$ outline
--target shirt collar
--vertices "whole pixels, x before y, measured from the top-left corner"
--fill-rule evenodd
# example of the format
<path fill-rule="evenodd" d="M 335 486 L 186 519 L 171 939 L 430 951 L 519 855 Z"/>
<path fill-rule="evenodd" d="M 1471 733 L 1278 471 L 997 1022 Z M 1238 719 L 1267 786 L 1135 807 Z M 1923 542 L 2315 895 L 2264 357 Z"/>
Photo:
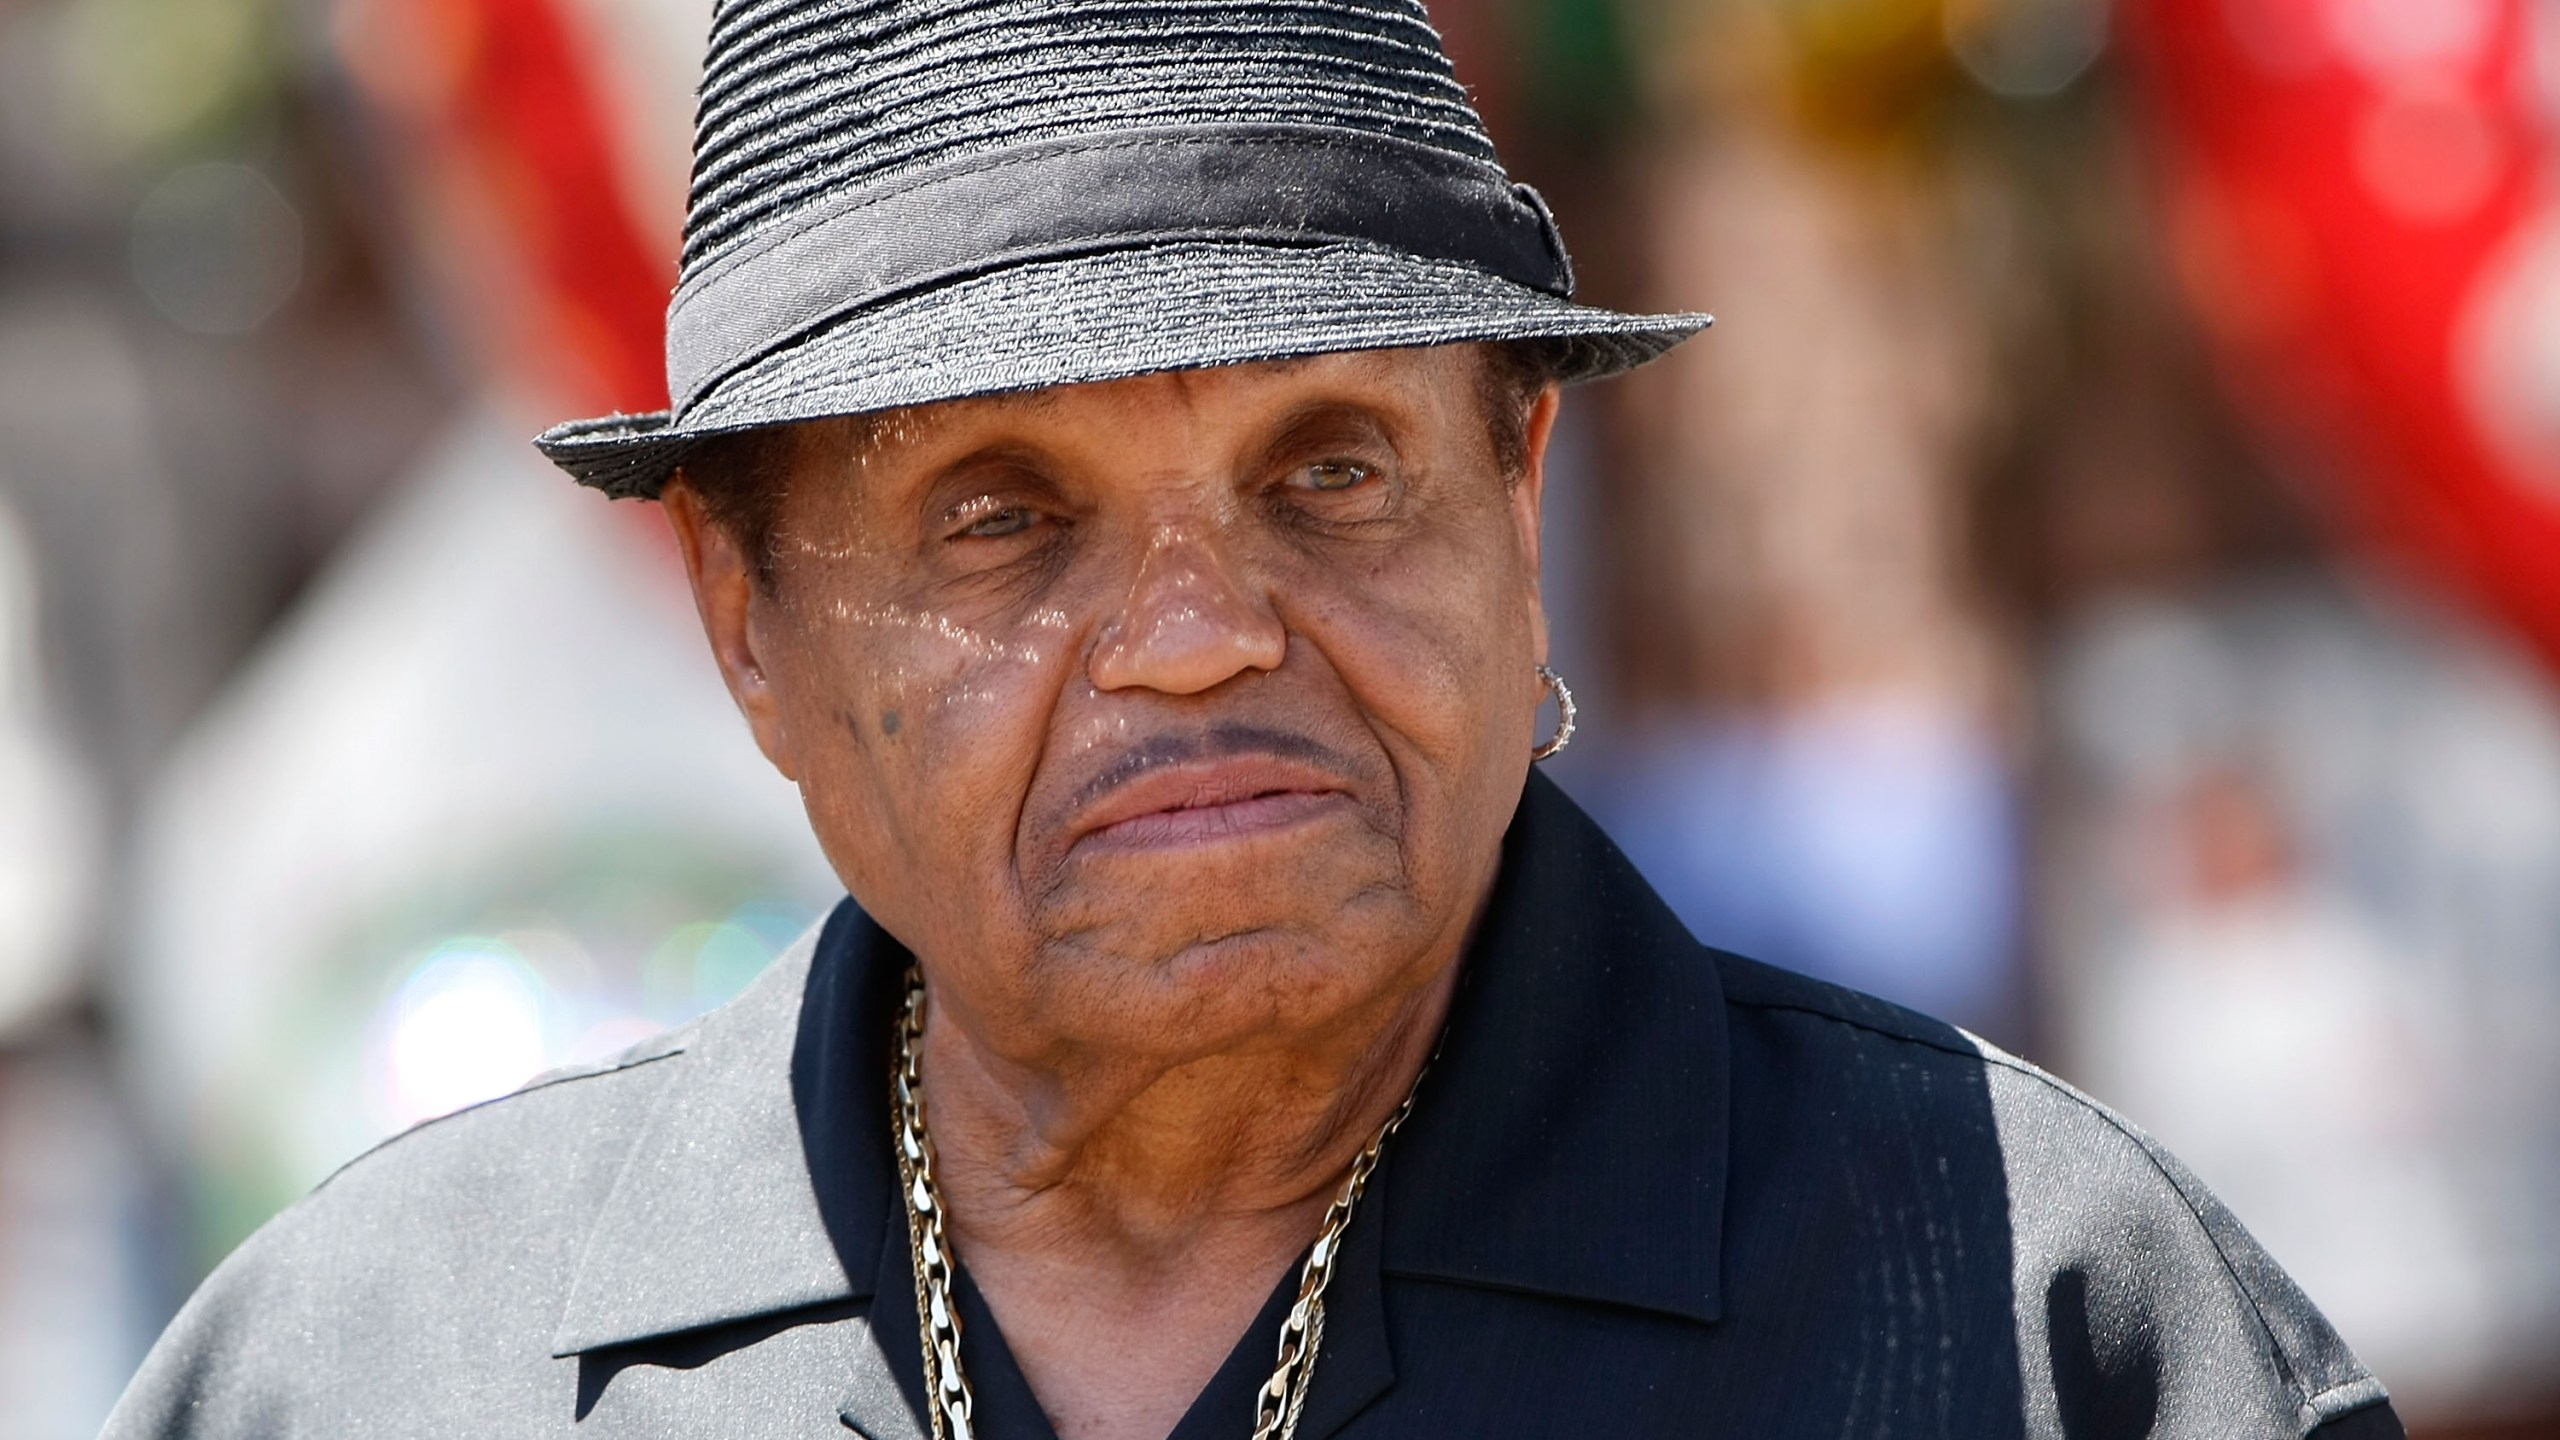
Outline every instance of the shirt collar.
<path fill-rule="evenodd" d="M 1552 783 L 1534 772 L 1505 842 L 1500 878 L 1481 923 L 1439 1059 L 1381 1167 L 1390 1177 L 1383 1263 L 1387 1273 L 1645 1308 L 1705 1322 L 1717 1318 L 1727 1153 L 1729 1080 L 1723 993 L 1715 963 L 1595 824 Z"/>
<path fill-rule="evenodd" d="M 1440 1057 L 1381 1168 L 1385 1273 L 1637 1307 L 1703 1321 L 1717 1317 L 1728 1098 L 1723 997 L 1713 962 L 1593 823 L 1549 781 L 1533 773 L 1504 846 L 1501 873 L 1478 932 Z M 888 1030 L 908 956 L 903 949 L 848 901 L 730 1005 L 697 1023 L 593 1225 L 553 1348 L 559 1356 L 872 1294 L 891 1192 L 885 1085 Z"/>

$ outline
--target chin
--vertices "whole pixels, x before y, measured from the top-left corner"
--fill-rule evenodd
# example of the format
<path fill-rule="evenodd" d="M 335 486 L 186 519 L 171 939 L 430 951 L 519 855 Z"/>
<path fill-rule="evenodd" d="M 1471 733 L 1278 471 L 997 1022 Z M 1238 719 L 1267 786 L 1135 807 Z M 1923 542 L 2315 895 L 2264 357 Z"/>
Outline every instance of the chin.
<path fill-rule="evenodd" d="M 1173 890 L 1122 894 L 1111 918 L 1052 938 L 1035 961 L 1047 1024 L 1093 1041 L 1157 1051 L 1226 1049 L 1240 1035 L 1281 1034 L 1329 1024 L 1404 988 L 1436 937 L 1425 910 L 1391 873 L 1366 883 L 1315 887 L 1292 894 L 1266 876 L 1258 889 L 1198 881 Z"/>

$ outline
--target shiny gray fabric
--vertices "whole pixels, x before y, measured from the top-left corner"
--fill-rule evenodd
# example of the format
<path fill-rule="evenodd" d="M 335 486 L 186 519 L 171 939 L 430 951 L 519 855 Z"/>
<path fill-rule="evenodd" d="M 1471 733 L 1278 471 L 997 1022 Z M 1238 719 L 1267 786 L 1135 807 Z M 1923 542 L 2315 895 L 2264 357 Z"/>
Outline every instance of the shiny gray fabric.
<path fill-rule="evenodd" d="M 1345 1241 L 1304 1440 L 1573 1435 L 2086 1440 L 2388 1440 L 2401 1434 L 2381 1386 L 2214 1199 L 2127 1124 L 2044 1074 L 1935 1020 L 1697 945 L 1570 800 L 1532 778 L 1436 1064 Z M 849 904 L 729 1008 L 621 1060 L 416 1129 L 354 1164 L 254 1238 L 210 1279 L 155 1349 L 109 1426 L 111 1438 L 672 1435 L 922 1437 L 915 1317 L 887 1138 L 888 1037 L 907 954 Z M 984 1440 L 1054 1440 L 991 1315 L 966 1282 L 961 1297 Z M 1172 1439 L 1242 1436 L 1289 1295 L 1284 1281 Z"/>
<path fill-rule="evenodd" d="M 666 334 L 671 411 L 572 422 L 540 437 L 543 452 L 582 481 L 616 495 L 654 495 L 692 440 L 727 430 L 1142 373 L 1354 349 L 1521 338 L 1555 341 L 1570 381 L 1641 364 L 1708 323 L 1704 315 L 1623 315 L 1571 304 L 1571 263 L 1544 201 L 1506 176 L 1419 3 L 1401 0 L 726 0 L 717 8 L 703 87 L 683 267 Z M 1060 317 L 1107 315 L 1120 323 L 1077 330 Z"/>
<path fill-rule="evenodd" d="M 1419 2 L 1228 0 L 868 0 L 725 0 L 716 10 L 698 116 L 695 176 L 685 246 L 686 277 L 826 196 L 932 164 L 1028 142 L 1119 131 L 1231 124 L 1241 118 L 1399 139 L 1490 166 L 1495 153 Z"/>

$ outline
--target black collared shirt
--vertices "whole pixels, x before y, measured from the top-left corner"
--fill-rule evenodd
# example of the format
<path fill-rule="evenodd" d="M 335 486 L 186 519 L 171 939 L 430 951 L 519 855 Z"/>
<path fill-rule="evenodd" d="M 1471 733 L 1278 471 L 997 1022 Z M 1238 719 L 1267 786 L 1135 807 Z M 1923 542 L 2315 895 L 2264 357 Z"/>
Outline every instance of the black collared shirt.
<path fill-rule="evenodd" d="M 2290 1437 L 2361 1440 L 2400 1435 L 2382 1388 L 2209 1193 L 2127 1124 L 2040 1072 L 1949 1027 L 1868 998 L 1700 947 L 1561 791 L 1532 778 L 1435 1067 L 1349 1231 L 1302 1440 L 1448 1436 Z M 109 1426 L 109 1436 L 923 1436 L 913 1291 L 888 1142 L 888 1037 L 907 954 L 849 903 L 732 1006 L 616 1061 L 413 1130 L 355 1163 L 240 1249 L 172 1323 Z M 964 1288 L 967 1360 L 985 1440 L 1049 1440 L 1051 1431 L 984 1304 Z M 1246 1435 L 1292 1274 L 1180 1424 L 1175 1440 Z"/>

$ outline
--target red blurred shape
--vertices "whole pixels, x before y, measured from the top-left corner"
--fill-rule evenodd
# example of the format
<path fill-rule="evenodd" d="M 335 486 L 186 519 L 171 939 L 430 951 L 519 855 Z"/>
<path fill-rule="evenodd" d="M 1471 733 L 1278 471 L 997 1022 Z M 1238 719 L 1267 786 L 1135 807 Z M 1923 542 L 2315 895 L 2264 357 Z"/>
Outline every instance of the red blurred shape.
<path fill-rule="evenodd" d="M 661 409 L 667 402 L 663 357 L 663 315 L 676 276 L 677 217 L 644 216 L 624 182 L 627 171 L 592 45 L 577 33 L 559 0 L 347 0 L 338 16 L 338 47 L 361 90 L 388 123 L 416 227 L 447 290 L 468 306 L 496 369 L 544 414 Z"/>
<path fill-rule="evenodd" d="M 2526 0 L 2140 0 L 2124 9 L 2125 39 L 2156 162 L 2176 271 L 2212 340 L 2230 388 L 2263 429 L 2304 459 L 2351 534 L 2373 552 L 2518 628 L 2560 665 L 2560 302 L 2560 212 L 2552 208 L 2553 78 L 2535 59 L 2552 20 Z"/>

